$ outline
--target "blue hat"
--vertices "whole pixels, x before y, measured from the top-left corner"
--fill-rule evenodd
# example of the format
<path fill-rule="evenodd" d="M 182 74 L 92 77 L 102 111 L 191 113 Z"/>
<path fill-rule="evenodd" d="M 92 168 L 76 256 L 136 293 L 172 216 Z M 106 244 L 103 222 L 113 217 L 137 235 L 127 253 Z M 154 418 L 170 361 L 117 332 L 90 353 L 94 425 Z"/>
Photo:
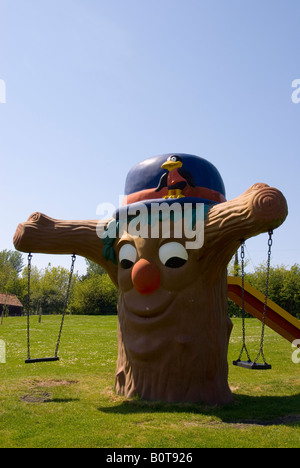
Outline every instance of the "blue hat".
<path fill-rule="evenodd" d="M 226 201 L 224 183 L 218 171 L 213 164 L 200 157 L 192 155 L 179 153 L 169 153 L 144 160 L 132 168 L 128 173 L 125 186 L 125 195 L 122 206 L 113 215 L 114 219 L 108 226 L 102 238 L 104 246 L 103 251 L 105 258 L 117 263 L 116 256 L 113 247 L 119 226 L 119 221 L 122 215 L 127 215 L 129 207 L 133 209 L 130 213 L 136 213 L 145 206 L 149 210 L 154 202 L 171 204 L 176 202 L 182 205 L 186 203 L 192 204 L 193 208 L 199 203 L 203 203 L 205 217 L 211 206 Z M 111 226 L 112 233 L 108 232 Z"/>
<path fill-rule="evenodd" d="M 128 173 L 125 186 L 125 197 L 123 201 L 123 209 L 136 203 L 142 203 L 148 206 L 154 202 L 166 202 L 170 204 L 174 202 L 185 203 L 203 203 L 206 205 L 213 205 L 226 201 L 225 187 L 222 179 L 218 171 L 215 166 L 205 159 L 194 155 L 179 153 L 170 153 L 157 156 L 144 160 L 132 168 Z M 116 213 L 118 217 L 119 209 Z"/>

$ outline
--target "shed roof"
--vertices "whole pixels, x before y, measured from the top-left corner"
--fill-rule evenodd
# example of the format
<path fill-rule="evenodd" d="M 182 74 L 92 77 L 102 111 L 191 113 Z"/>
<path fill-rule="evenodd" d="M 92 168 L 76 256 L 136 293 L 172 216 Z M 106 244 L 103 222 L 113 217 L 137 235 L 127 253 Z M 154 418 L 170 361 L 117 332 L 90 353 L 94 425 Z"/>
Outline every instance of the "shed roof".
<path fill-rule="evenodd" d="M 19 300 L 16 295 L 7 294 L 3 293 L 0 293 L 0 305 L 15 306 L 19 307 L 23 307 L 23 305 Z"/>

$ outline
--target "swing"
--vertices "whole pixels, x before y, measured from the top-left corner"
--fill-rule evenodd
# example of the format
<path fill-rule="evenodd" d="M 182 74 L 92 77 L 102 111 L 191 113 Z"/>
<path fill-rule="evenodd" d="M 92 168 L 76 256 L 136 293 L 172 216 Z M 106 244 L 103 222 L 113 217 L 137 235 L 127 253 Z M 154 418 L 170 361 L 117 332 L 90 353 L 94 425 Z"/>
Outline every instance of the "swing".
<path fill-rule="evenodd" d="M 271 253 L 273 230 L 269 230 L 267 268 L 266 274 L 265 295 L 264 308 L 262 320 L 262 327 L 261 334 L 260 347 L 257 355 L 254 361 L 251 360 L 246 344 L 245 321 L 245 292 L 244 283 L 245 271 L 244 267 L 245 253 L 245 242 L 246 241 L 242 240 L 241 245 L 241 254 L 242 276 L 242 321 L 243 343 L 238 360 L 233 361 L 233 365 L 244 368 L 256 370 L 267 370 L 271 369 L 271 365 L 266 362 L 263 349 L 264 345 L 265 323 L 267 309 L 267 305 L 269 289 L 269 281 L 270 267 Z M 241 360 L 243 352 L 244 350 L 249 360 L 245 361 Z M 259 356 L 261 356 L 263 361 L 262 363 L 258 363 Z"/>
<path fill-rule="evenodd" d="M 30 285 L 31 273 L 31 261 L 33 256 L 30 252 L 28 255 L 28 288 L 27 311 L 27 358 L 24 362 L 27 364 L 58 361 L 59 360 L 58 353 L 64 321 L 65 316 L 68 304 L 71 284 L 76 258 L 75 254 L 72 255 L 72 261 L 69 276 L 68 284 L 67 289 L 63 310 L 61 323 L 57 340 L 55 351 L 53 357 L 39 358 L 32 359 L 30 351 L 30 309 L 31 311 L 30 302 L 30 295 L 31 289 Z"/>

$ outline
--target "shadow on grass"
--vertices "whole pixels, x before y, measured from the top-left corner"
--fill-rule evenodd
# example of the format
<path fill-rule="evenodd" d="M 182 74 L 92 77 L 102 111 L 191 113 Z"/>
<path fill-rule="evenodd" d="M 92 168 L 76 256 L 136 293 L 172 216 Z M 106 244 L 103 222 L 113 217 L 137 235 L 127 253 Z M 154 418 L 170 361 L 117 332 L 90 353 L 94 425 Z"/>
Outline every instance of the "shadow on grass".
<path fill-rule="evenodd" d="M 201 414 L 207 416 L 214 416 L 220 419 L 224 423 L 229 424 L 256 425 L 260 426 L 279 425 L 295 425 L 300 426 L 300 394 L 288 396 L 252 396 L 240 394 L 234 394 L 234 403 L 224 406 L 208 406 L 201 404 L 175 403 L 153 402 L 147 401 L 137 398 L 124 401 L 120 404 L 108 407 L 98 407 L 99 411 L 111 414 L 163 413 L 182 413 Z"/>

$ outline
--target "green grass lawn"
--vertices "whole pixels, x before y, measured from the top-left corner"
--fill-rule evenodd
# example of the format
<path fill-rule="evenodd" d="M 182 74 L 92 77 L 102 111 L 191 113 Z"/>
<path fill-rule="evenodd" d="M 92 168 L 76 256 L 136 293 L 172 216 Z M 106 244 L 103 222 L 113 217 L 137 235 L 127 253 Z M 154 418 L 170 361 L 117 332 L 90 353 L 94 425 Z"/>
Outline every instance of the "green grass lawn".
<path fill-rule="evenodd" d="M 6 318 L 0 329 L 0 338 L 6 342 L 6 363 L 0 364 L 0 447 L 27 448 L 83 447 L 130 448 L 256 447 L 300 447 L 300 364 L 294 364 L 291 359 L 292 345 L 267 328 L 266 332 L 265 356 L 273 367 L 271 371 L 257 371 L 242 369 L 230 365 L 229 382 L 234 394 L 234 404 L 224 407 L 209 407 L 199 404 L 169 404 L 157 402 L 148 402 L 137 399 L 127 400 L 114 393 L 114 377 L 117 352 L 117 340 L 116 336 L 117 316 L 67 316 L 65 322 L 60 351 L 60 362 L 25 365 L 26 349 L 26 318 Z M 38 324 L 37 316 L 32 318 L 32 357 L 53 356 L 59 325 L 60 317 L 42 317 L 42 323 Z M 248 343 L 253 360 L 259 347 L 260 324 L 254 319 L 248 319 L 247 324 Z M 234 327 L 229 348 L 229 362 L 238 357 L 241 344 L 241 319 L 234 319 Z"/>

